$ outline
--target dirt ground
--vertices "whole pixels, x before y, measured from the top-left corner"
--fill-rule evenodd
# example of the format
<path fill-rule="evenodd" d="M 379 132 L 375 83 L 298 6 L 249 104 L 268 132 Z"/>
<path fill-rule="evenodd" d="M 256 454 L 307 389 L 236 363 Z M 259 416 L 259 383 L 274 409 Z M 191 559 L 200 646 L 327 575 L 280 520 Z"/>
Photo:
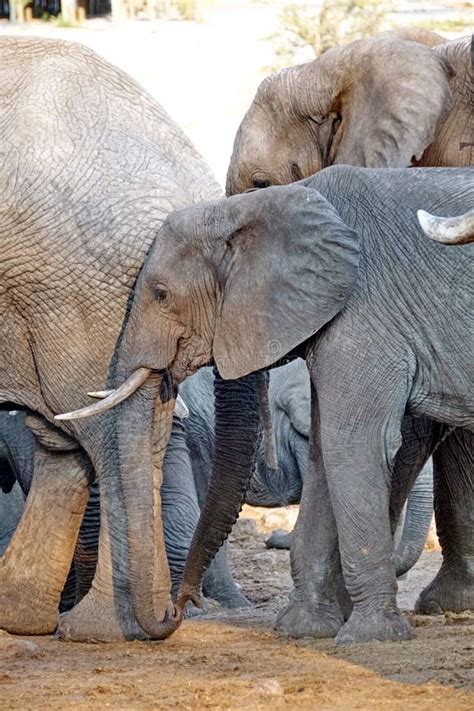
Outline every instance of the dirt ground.
<path fill-rule="evenodd" d="M 0 633 L 0 706 L 1 710 L 126 709 L 134 710 L 189 709 L 357 709 L 432 710 L 436 708 L 457 711 L 474 709 L 474 623 L 468 616 L 425 618 L 408 613 L 416 637 L 411 642 L 370 644 L 336 648 L 332 640 L 289 640 L 280 637 L 271 629 L 275 611 L 282 606 L 291 587 L 288 551 L 269 551 L 264 547 L 265 531 L 275 519 L 265 513 L 247 508 L 233 535 L 230 546 L 232 565 L 243 589 L 255 604 L 253 608 L 231 612 L 218 609 L 199 619 L 187 620 L 173 637 L 163 643 L 78 644 L 61 642 L 53 637 L 20 638 Z M 425 552 L 417 566 L 400 585 L 400 606 L 410 610 L 419 590 L 432 578 L 440 562 L 440 553 L 435 550 Z"/>

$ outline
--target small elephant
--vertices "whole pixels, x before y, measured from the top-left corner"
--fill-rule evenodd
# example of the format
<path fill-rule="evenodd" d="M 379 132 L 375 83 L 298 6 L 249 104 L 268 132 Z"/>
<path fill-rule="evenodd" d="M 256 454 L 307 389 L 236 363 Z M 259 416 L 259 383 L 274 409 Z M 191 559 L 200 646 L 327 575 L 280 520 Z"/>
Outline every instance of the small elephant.
<path fill-rule="evenodd" d="M 309 176 L 329 165 L 344 164 L 366 167 L 408 167 L 412 165 L 458 167 L 473 165 L 472 122 L 472 89 L 474 78 L 471 61 L 471 37 L 460 38 L 432 48 L 431 39 L 415 34 L 416 43 L 408 34 L 388 32 L 329 50 L 313 61 L 283 70 L 264 79 L 237 132 L 227 176 L 226 190 L 230 195 L 250 189 L 290 183 Z"/>
<path fill-rule="evenodd" d="M 472 356 L 470 247 L 448 249 L 425 238 L 415 216 L 419 208 L 430 211 L 441 205 L 446 213 L 459 214 L 474 202 L 474 179 L 470 169 L 375 170 L 335 165 L 300 184 L 255 191 L 174 211 L 158 231 L 136 286 L 130 317 L 123 331 L 120 367 L 130 377 L 99 407 L 67 414 L 66 418 L 87 417 L 124 401 L 117 414 L 120 429 L 138 420 L 137 402 L 144 406 L 156 381 L 179 383 L 213 357 L 221 377 L 235 382 L 296 354 L 305 358 L 311 377 L 311 426 L 309 464 L 290 556 L 295 589 L 288 608 L 279 615 L 277 628 L 291 635 L 335 636 L 338 643 L 409 639 L 412 631 L 396 605 L 396 584 L 390 511 L 397 520 L 407 489 L 428 457 L 433 454 L 436 521 L 444 558 L 441 570 L 416 603 L 421 611 L 474 609 L 474 582 L 471 563 L 474 540 L 472 523 L 474 411 L 472 400 Z M 248 482 L 247 465 L 239 467 L 239 458 L 255 450 L 245 434 L 254 409 L 253 396 L 243 389 L 222 407 L 237 434 L 227 452 L 218 447 L 207 499 L 190 550 L 178 604 L 199 599 L 203 570 L 226 536 L 239 511 Z M 142 441 L 137 423 L 128 461 L 139 460 Z"/>
<path fill-rule="evenodd" d="M 310 423 L 310 379 L 306 364 L 299 358 L 288 364 L 270 372 L 268 396 L 275 437 L 277 469 L 270 468 L 266 461 L 264 441 L 259 444 L 254 472 L 245 496 L 246 503 L 253 506 L 268 507 L 278 507 L 300 503 L 304 477 L 308 462 Z M 214 377 L 210 368 L 203 368 L 181 385 L 181 392 L 190 412 L 190 417 L 185 420 L 186 437 L 190 452 L 193 472 L 201 508 L 205 503 L 212 467 L 214 436 L 214 408 L 213 387 Z M 429 529 L 433 513 L 433 485 L 431 464 L 427 464 L 415 481 L 407 503 L 407 511 L 400 522 L 397 549 L 395 553 L 395 567 L 398 576 L 404 574 L 415 564 L 422 552 Z M 203 585 L 204 593 L 227 607 L 237 606 L 243 603 L 241 592 L 237 594 L 226 563 L 225 543 L 207 570 Z M 291 534 L 281 531 L 275 531 L 267 542 L 267 546 L 289 549 Z"/>
<path fill-rule="evenodd" d="M 447 244 L 467 244 L 474 241 L 474 209 L 473 209 L 464 214 L 456 217 L 437 217 L 422 210 L 418 211 L 418 218 L 421 226 L 427 236 L 436 241 Z"/>

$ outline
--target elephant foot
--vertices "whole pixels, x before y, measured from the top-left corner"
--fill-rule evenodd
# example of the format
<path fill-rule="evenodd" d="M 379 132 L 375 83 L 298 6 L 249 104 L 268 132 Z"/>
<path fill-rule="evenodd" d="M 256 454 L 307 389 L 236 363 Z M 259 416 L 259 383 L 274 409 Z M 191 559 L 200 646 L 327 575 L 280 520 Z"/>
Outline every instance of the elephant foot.
<path fill-rule="evenodd" d="M 92 587 L 85 597 L 71 610 L 61 615 L 58 627 L 58 635 L 61 640 L 82 642 L 107 642 L 140 639 L 144 640 L 148 638 L 135 619 L 131 603 L 127 596 L 111 598 L 101 593 Z"/>
<path fill-rule="evenodd" d="M 210 594 L 209 597 L 218 603 L 223 607 L 229 609 L 248 608 L 254 606 L 239 589 L 233 589 Z"/>
<path fill-rule="evenodd" d="M 342 613 L 337 605 L 322 605 L 310 600 L 290 600 L 288 606 L 278 614 L 273 628 L 282 635 L 297 638 L 307 637 L 322 638 L 331 638 L 336 636 L 344 621 Z"/>
<path fill-rule="evenodd" d="M 336 644 L 355 644 L 373 641 L 400 641 L 412 639 L 412 634 L 410 626 L 405 618 L 396 608 L 372 611 L 368 611 L 367 608 L 361 609 L 355 607 L 349 619 L 342 627 L 336 637 Z"/>
<path fill-rule="evenodd" d="M 448 611 L 456 613 L 460 613 L 467 610 L 474 611 L 474 576 L 464 575 L 441 568 L 434 580 L 421 592 L 415 604 L 415 611 L 417 614 L 430 615 L 439 615 Z"/>
<path fill-rule="evenodd" d="M 24 578 L 12 577 L 1 570 L 0 575 L 0 628 L 12 634 L 23 635 L 41 635 L 53 633 L 57 626 L 59 614 L 58 609 L 59 595 L 45 595 L 45 591 L 36 585 L 34 580 Z"/>
<path fill-rule="evenodd" d="M 265 542 L 265 546 L 268 548 L 290 550 L 291 542 L 291 532 L 281 529 L 277 529 L 272 532 L 270 536 Z"/>

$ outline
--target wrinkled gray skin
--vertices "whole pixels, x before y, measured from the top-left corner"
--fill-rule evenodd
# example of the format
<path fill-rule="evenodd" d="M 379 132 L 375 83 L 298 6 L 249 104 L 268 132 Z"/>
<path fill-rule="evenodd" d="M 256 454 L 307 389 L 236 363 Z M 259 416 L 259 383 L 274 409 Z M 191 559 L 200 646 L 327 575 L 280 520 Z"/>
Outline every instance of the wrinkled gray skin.
<path fill-rule="evenodd" d="M 308 370 L 303 360 L 299 359 L 270 372 L 268 394 L 275 439 L 278 468 L 273 470 L 266 463 L 264 441 L 260 442 L 257 452 L 256 466 L 245 497 L 246 504 L 264 507 L 279 507 L 300 503 L 304 477 L 308 461 L 310 422 L 310 380 Z M 214 435 L 214 414 L 213 375 L 211 369 L 204 368 L 183 383 L 180 390 L 190 411 L 190 417 L 185 420 L 185 429 L 201 508 L 206 498 L 212 466 Z M 396 534 L 397 548 L 395 555 L 395 564 L 397 575 L 403 575 L 415 564 L 422 552 L 433 514 L 433 490 L 432 467 L 430 463 L 425 466 L 415 482 L 407 503 L 407 507 Z M 203 588 L 206 595 L 232 607 L 242 594 L 235 595 L 235 587 L 227 562 L 225 543 L 207 570 Z M 267 547 L 290 549 L 291 534 L 284 531 L 274 531 L 267 542 Z"/>
<path fill-rule="evenodd" d="M 305 356 L 311 379 L 311 429 L 309 465 L 291 551 L 294 591 L 289 607 L 278 617 L 278 628 L 289 635 L 337 636 L 338 643 L 410 638 L 410 628 L 397 607 L 391 519 L 397 521 L 410 485 L 429 456 L 433 454 L 436 525 L 443 551 L 443 564 L 433 583 L 421 593 L 416 609 L 426 612 L 474 608 L 474 551 L 472 471 L 474 412 L 472 401 L 471 246 L 450 249 L 426 239 L 416 219 L 417 209 L 452 215 L 463 213 L 474 200 L 473 171 L 457 169 L 372 170 L 335 165 L 298 185 L 269 188 L 173 212 L 159 230 L 136 287 L 131 313 L 124 332 L 122 353 L 128 373 L 144 366 L 158 370 L 167 368 L 178 381 L 201 366 L 201 353 L 211 351 L 222 378 L 239 378 L 278 362 L 292 352 Z M 247 481 L 217 477 L 214 470 L 206 503 L 192 543 L 179 602 L 198 597 L 205 564 L 223 542 L 242 502 Z M 238 398 L 228 404 L 237 422 L 246 423 L 246 410 Z"/>
<path fill-rule="evenodd" d="M 163 483 L 161 489 L 162 512 L 166 549 L 172 583 L 172 589 L 175 595 L 182 577 L 189 547 L 199 515 L 196 490 L 183 425 L 178 419 L 174 418 L 172 433 L 163 461 Z M 35 449 L 41 446 L 25 423 L 26 411 L 0 408 L 0 556 L 4 553 L 17 527 L 24 509 L 24 501 L 30 491 L 34 469 Z M 80 530 L 74 556 L 74 562 L 61 597 L 60 612 L 67 611 L 80 601 L 90 588 L 96 567 L 99 530 L 99 501 L 97 484 L 91 484 L 88 504 Z"/>
<path fill-rule="evenodd" d="M 0 373 L 0 400 L 35 413 L 33 431 L 39 442 L 32 486 L 18 532 L 0 561 L 0 627 L 18 634 L 50 634 L 58 624 L 58 602 L 68 574 L 87 500 L 91 463 L 99 481 L 101 517 L 98 563 L 91 590 L 60 622 L 60 634 L 74 640 L 106 640 L 148 636 L 163 639 L 179 625 L 180 617 L 171 598 L 171 580 L 166 556 L 160 501 L 163 456 L 171 429 L 176 388 L 158 372 L 126 407 L 94 420 L 65 423 L 55 422 L 54 415 L 91 402 L 86 392 L 114 386 L 129 374 L 121 371 L 117 355 L 136 279 L 159 227 L 170 210 L 215 197 L 221 192 L 202 158 L 162 108 L 131 79 L 82 46 L 55 40 L 1 37 L 0 42 L 1 91 L 0 112 Z M 130 439 L 136 441 L 137 451 L 129 449 Z"/>

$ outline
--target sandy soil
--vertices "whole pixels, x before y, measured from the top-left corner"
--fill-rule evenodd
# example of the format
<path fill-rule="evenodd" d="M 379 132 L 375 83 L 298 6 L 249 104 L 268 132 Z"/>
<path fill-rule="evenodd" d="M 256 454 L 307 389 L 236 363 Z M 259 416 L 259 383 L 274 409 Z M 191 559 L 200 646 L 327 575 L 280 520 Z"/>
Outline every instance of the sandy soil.
<path fill-rule="evenodd" d="M 217 609 L 200 619 L 187 620 L 172 638 L 163 643 L 127 643 L 104 645 L 91 645 L 60 642 L 52 637 L 20 638 L 0 633 L 0 707 L 2 711 L 38 709 L 52 711 L 67 709 L 226 709 L 391 709 L 403 711 L 439 708 L 456 711 L 474 709 L 474 623 L 468 616 L 425 618 L 409 614 L 415 637 L 412 641 L 400 643 L 376 643 L 336 648 L 332 640 L 287 640 L 271 631 L 275 610 L 282 606 L 291 587 L 288 552 L 265 550 L 261 512 L 252 513 L 247 507 L 244 518 L 237 526 L 230 545 L 232 564 L 243 589 L 256 605 L 252 609 L 230 612 Z M 415 570 L 401 583 L 400 606 L 410 609 L 418 592 L 436 572 L 440 559 L 439 551 L 426 551 Z"/>

